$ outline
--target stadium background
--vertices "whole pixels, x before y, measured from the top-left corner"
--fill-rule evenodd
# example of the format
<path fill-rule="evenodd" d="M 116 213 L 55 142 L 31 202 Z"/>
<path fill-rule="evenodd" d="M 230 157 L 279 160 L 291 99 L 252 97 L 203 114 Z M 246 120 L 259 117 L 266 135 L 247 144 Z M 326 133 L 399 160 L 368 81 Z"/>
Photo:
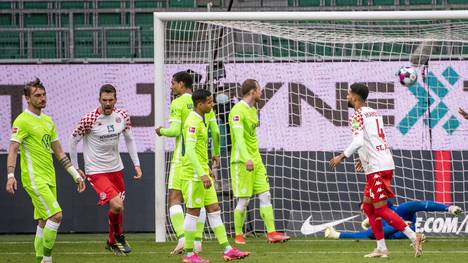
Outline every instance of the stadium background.
<path fill-rule="evenodd" d="M 1 1 L 0 6 L 0 94 L 1 103 L 0 118 L 1 122 L 0 171 L 5 171 L 10 122 L 25 106 L 18 107 L 20 86 L 34 77 L 29 67 L 34 64 L 36 71 L 60 71 L 72 66 L 91 67 L 98 66 L 107 67 L 98 82 L 115 81 L 118 87 L 121 77 L 111 68 L 124 64 L 131 70 L 152 63 L 153 49 L 152 12 L 157 11 L 206 11 L 207 1 L 178 0 L 160 1 L 139 1 L 135 0 L 115 1 L 74 1 L 59 0 L 55 1 Z M 468 9 L 468 3 L 464 0 L 285 0 L 258 1 L 234 1 L 233 11 L 273 11 L 372 10 L 421 10 Z M 57 165 L 58 194 L 60 202 L 65 212 L 61 232 L 107 232 L 106 209 L 96 209 L 96 195 L 90 188 L 82 195 L 77 194 L 67 174 Z M 150 148 L 140 148 L 140 156 L 144 173 L 143 183 L 132 183 L 130 177 L 126 177 L 127 197 L 125 229 L 132 232 L 154 232 L 154 155 Z M 332 157 L 332 151 L 303 151 L 299 152 L 279 150 L 282 156 L 291 156 L 283 159 L 279 167 L 276 159 L 266 159 L 270 174 L 275 174 L 274 168 L 281 169 L 284 178 L 275 178 L 273 184 L 286 189 L 293 187 L 296 180 L 285 180 L 302 175 L 296 171 L 283 168 L 294 165 L 298 165 L 316 171 L 313 180 L 317 181 L 327 176 L 326 162 Z M 23 189 L 14 196 L 7 195 L 5 191 L 0 191 L 0 210 L 6 212 L 0 218 L 0 233 L 32 233 L 36 227 L 32 220 L 32 205 Z M 141 113 L 132 117 L 138 133 L 143 133 L 143 137 L 149 138 L 148 130 L 154 126 L 150 82 L 143 78 L 128 96 L 138 96 L 140 104 L 126 105 L 133 112 Z M 76 111 L 79 116 L 97 105 L 97 86 L 89 86 L 79 77 L 70 75 L 57 96 L 49 96 L 49 108 L 60 97 L 64 111 L 76 109 L 66 105 L 67 94 L 95 94 L 81 98 L 82 108 Z M 449 197 L 433 195 L 433 199 L 441 201 L 458 200 L 467 200 L 468 178 L 463 168 L 468 166 L 468 147 L 462 141 L 451 155 L 453 167 L 451 176 L 462 184 L 454 184 Z M 424 188 L 427 192 L 434 192 L 436 173 L 422 173 L 434 169 L 433 160 L 446 152 L 423 151 L 407 149 L 395 152 L 395 156 L 412 156 L 423 160 L 413 175 L 425 185 L 406 185 L 410 189 Z M 299 227 L 286 224 L 288 218 L 295 214 L 281 212 L 295 209 L 293 205 L 285 208 L 281 198 L 304 200 L 296 205 L 306 211 L 320 211 L 319 207 L 308 205 L 307 198 L 290 195 L 286 192 L 275 191 L 274 207 L 279 208 L 275 217 L 285 219 L 277 227 L 294 232 Z M 359 196 L 350 196 L 345 185 L 336 183 L 343 195 L 332 196 L 337 200 L 357 200 Z M 225 10 L 228 1 L 213 1 L 213 11 Z M 306 163 L 309 158 L 316 160 L 324 167 L 312 167 L 312 163 L 294 164 L 298 159 Z M 128 154 L 123 154 L 127 175 L 131 172 Z M 421 199 L 421 193 L 411 191 L 404 197 Z M 63 121 L 73 123 L 78 121 L 64 113 Z M 459 85 L 466 94 L 468 86 L 463 78 Z M 62 135 L 62 143 L 67 144 L 67 132 Z M 264 155 L 274 154 L 276 150 L 266 149 Z M 340 171 L 348 171 L 353 169 L 349 164 Z M 231 216 L 229 207 L 225 207 L 226 216 Z M 458 135 L 458 139 L 466 137 L 466 132 Z M 16 77 L 24 81 L 8 81 Z M 327 194 L 316 198 L 330 198 Z M 326 221 L 328 215 L 319 214 Z M 0 181 L 4 186 L 6 175 Z M 64 125 L 57 121 L 57 126 Z M 400 168 L 406 164 L 399 163 Z M 225 159 L 223 167 L 227 167 Z"/>

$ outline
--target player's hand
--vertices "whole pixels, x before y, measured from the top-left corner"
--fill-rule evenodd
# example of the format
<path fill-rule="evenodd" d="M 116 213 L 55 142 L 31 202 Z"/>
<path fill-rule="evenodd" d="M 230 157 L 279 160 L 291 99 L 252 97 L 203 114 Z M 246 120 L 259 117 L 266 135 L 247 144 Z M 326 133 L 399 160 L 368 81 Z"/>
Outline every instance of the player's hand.
<path fill-rule="evenodd" d="M 80 193 L 84 192 L 86 188 L 86 185 L 84 179 L 80 177 L 80 179 L 79 177 L 76 183 L 77 185 L 77 192 Z"/>
<path fill-rule="evenodd" d="M 220 156 L 213 156 L 212 159 L 212 169 L 214 169 L 219 168 L 220 164 Z"/>
<path fill-rule="evenodd" d="M 342 152 L 341 154 L 336 156 L 329 161 L 329 164 L 330 168 L 334 170 L 345 158 L 344 154 Z"/>
<path fill-rule="evenodd" d="M 254 169 L 254 165 L 252 160 L 248 160 L 245 162 L 246 168 L 246 170 L 249 171 L 253 171 Z"/>
<path fill-rule="evenodd" d="M 212 183 L 208 175 L 203 175 L 202 177 L 201 175 L 201 180 L 203 184 L 205 189 L 209 189 L 211 187 Z"/>
<path fill-rule="evenodd" d="M 14 194 L 17 189 L 17 182 L 15 178 L 13 177 L 12 177 L 7 180 L 6 189 L 6 191 L 11 194 Z"/>
<path fill-rule="evenodd" d="M 355 169 L 357 172 L 361 172 L 363 171 L 363 167 L 361 162 L 360 159 L 356 159 L 354 160 L 355 162 Z"/>
<path fill-rule="evenodd" d="M 466 112 L 461 108 L 459 108 L 459 114 L 464 118 L 468 120 L 468 113 Z"/>
<path fill-rule="evenodd" d="M 135 166 L 135 172 L 136 174 L 133 178 L 133 179 L 138 180 L 140 180 L 142 176 L 142 172 L 140 166 Z"/>
<path fill-rule="evenodd" d="M 81 169 L 77 169 L 78 172 L 80 176 L 84 179 L 86 179 L 86 175 L 85 174 Z"/>
<path fill-rule="evenodd" d="M 155 131 L 158 136 L 161 136 L 161 132 L 159 131 L 164 127 L 161 126 L 157 128 L 156 127 Z"/>

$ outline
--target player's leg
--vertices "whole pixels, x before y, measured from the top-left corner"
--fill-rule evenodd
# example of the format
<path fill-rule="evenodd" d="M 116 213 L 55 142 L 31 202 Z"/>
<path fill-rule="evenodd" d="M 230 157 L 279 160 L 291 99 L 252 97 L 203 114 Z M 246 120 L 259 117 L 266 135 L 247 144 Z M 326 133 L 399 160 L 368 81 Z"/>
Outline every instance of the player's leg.
<path fill-rule="evenodd" d="M 371 230 L 375 238 L 377 243 L 377 247 L 374 251 L 370 253 L 365 255 L 364 257 L 388 257 L 388 250 L 385 243 L 384 232 L 382 224 L 382 218 L 376 215 L 374 207 L 372 203 L 372 199 L 368 196 L 365 196 L 363 201 L 362 208 L 363 211 L 368 217 Z M 372 192 L 369 193 L 372 195 Z"/>
<path fill-rule="evenodd" d="M 169 192 L 168 201 L 170 220 L 175 233 L 179 241 L 175 249 L 170 254 L 179 254 L 183 252 L 184 240 L 184 216 L 183 209 L 181 204 L 183 199 L 181 189 L 181 179 L 180 181 L 181 168 L 180 164 L 177 164 L 173 162 L 169 171 L 168 186 Z"/>
<path fill-rule="evenodd" d="M 422 243 L 424 239 L 424 236 L 420 234 L 416 234 L 405 222 L 399 215 L 395 213 L 392 209 L 388 208 L 387 202 L 387 198 L 394 198 L 395 196 L 391 189 L 391 180 L 393 173 L 392 169 L 389 171 L 384 171 L 374 174 L 368 175 L 371 185 L 370 196 L 372 200 L 376 215 L 384 219 L 388 224 L 404 234 L 410 239 L 415 249 L 415 256 L 418 257 L 422 255 Z"/>
<path fill-rule="evenodd" d="M 204 230 L 206 219 L 206 210 L 203 206 L 200 210 L 200 214 L 197 220 L 196 233 L 195 235 L 194 250 L 196 253 L 200 253 L 202 250 L 202 242 Z"/>
<path fill-rule="evenodd" d="M 116 189 L 111 181 L 109 174 L 104 173 L 100 174 L 87 175 L 87 179 L 99 198 L 98 203 L 99 207 L 109 203 L 108 217 L 109 231 L 108 237 L 105 248 L 111 252 L 116 255 L 125 255 L 123 248 L 118 246 L 115 237 L 116 233 L 120 232 L 119 215 L 123 208 L 123 202 L 122 197 L 119 193 L 118 189 Z"/>
<path fill-rule="evenodd" d="M 38 220 L 38 224 L 36 229 L 36 233 L 34 241 L 34 244 L 36 256 L 36 263 L 40 263 L 42 261 L 43 257 L 43 230 L 46 224 L 46 221 L 44 220 Z"/>
<path fill-rule="evenodd" d="M 113 198 L 109 203 L 110 212 L 114 213 L 114 216 L 117 215 L 117 222 L 113 221 L 114 227 L 114 233 L 116 244 L 120 247 L 123 252 L 127 254 L 131 252 L 132 250 L 124 235 L 123 226 L 123 219 L 125 199 L 125 190 L 124 181 L 123 177 L 124 177 L 123 171 L 117 171 L 119 172 L 110 173 L 110 180 L 113 184 L 113 187 L 118 191 L 118 195 Z"/>
<path fill-rule="evenodd" d="M 208 218 L 212 231 L 214 232 L 219 244 L 221 245 L 224 250 L 223 257 L 225 261 L 229 261 L 239 259 L 246 257 L 251 253 L 247 252 L 243 252 L 235 248 L 231 247 L 227 237 L 226 229 L 221 217 L 221 210 L 219 206 L 216 192 L 214 186 L 213 186 L 208 189 L 205 189 L 205 200 L 204 200 Z"/>
<path fill-rule="evenodd" d="M 325 230 L 325 235 L 324 233 L 325 238 L 334 239 L 373 239 L 375 238 L 371 230 L 372 229 L 365 230 L 367 231 L 353 232 L 341 232 L 337 231 L 332 227 L 330 227 Z"/>
<path fill-rule="evenodd" d="M 253 172 L 250 172 L 245 169 L 245 163 L 232 163 L 230 168 L 231 174 L 231 179 L 233 194 L 237 200 L 237 204 L 234 210 L 235 241 L 238 244 L 245 244 L 245 239 L 243 234 L 243 230 L 246 217 L 247 213 L 247 208 L 251 197 L 253 193 L 253 183 L 252 179 L 253 175 Z"/>
<path fill-rule="evenodd" d="M 62 219 L 62 210 L 57 201 L 56 188 L 47 184 L 41 184 L 36 182 L 36 185 L 32 186 L 24 186 L 25 189 L 31 198 L 34 208 L 34 218 L 39 221 L 34 244 L 36 252 L 36 260 L 38 260 L 42 257 L 41 262 L 52 262 L 52 258 L 51 256 L 57 235 L 58 228 Z"/>
<path fill-rule="evenodd" d="M 266 170 L 262 162 L 259 161 L 254 164 L 255 168 L 253 178 L 253 193 L 258 196 L 260 203 L 260 214 L 263 220 L 265 227 L 267 231 L 267 238 L 268 242 L 273 243 L 284 242 L 288 241 L 290 237 L 280 232 L 276 232 L 274 213 L 271 200 L 270 187 L 268 178 L 266 174 Z"/>
<path fill-rule="evenodd" d="M 194 251 L 194 242 L 196 233 L 197 221 L 200 214 L 200 210 L 203 206 L 204 194 L 204 190 L 202 182 L 198 181 L 186 180 L 182 180 L 181 182 L 183 198 L 184 198 L 186 206 L 186 213 L 184 221 L 184 249 L 186 253 L 183 258 L 183 262 L 191 263 L 194 262 L 199 262 L 203 263 L 209 261 L 201 258 Z"/>

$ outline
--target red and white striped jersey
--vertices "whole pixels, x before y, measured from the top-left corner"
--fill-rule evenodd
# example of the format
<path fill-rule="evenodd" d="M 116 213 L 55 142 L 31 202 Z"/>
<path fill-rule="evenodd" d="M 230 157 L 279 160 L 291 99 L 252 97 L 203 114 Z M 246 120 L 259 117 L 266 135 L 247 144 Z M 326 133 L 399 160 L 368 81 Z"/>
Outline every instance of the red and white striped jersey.
<path fill-rule="evenodd" d="M 131 157 L 134 164 L 139 166 L 139 162 L 133 137 L 131 130 L 131 126 L 130 117 L 125 110 L 115 108 L 111 115 L 100 114 L 100 107 L 95 110 L 88 113 L 82 118 L 72 134 L 72 142 L 70 154 L 73 164 L 78 167 L 76 152 L 76 146 L 81 139 L 83 139 L 83 152 L 85 164 L 85 173 L 88 175 L 113 172 L 122 170 L 123 166 L 118 149 L 120 135 L 123 134 Z"/>
<path fill-rule="evenodd" d="M 353 141 L 344 152 L 345 156 L 348 157 L 352 155 L 357 149 L 359 158 L 363 166 L 365 174 L 369 174 L 386 170 L 392 170 L 395 168 L 393 158 L 386 139 L 386 135 L 384 129 L 383 119 L 374 109 L 367 107 L 362 107 L 354 113 L 350 120 L 350 125 L 352 129 L 353 137 Z"/>

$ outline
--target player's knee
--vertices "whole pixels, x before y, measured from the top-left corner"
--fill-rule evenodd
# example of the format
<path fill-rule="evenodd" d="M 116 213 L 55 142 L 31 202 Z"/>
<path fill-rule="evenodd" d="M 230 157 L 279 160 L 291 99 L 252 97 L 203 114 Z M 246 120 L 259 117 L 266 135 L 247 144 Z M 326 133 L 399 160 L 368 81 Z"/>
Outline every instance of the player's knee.
<path fill-rule="evenodd" d="M 171 190 L 173 189 L 169 190 L 169 206 L 172 206 L 181 204 L 182 200 L 182 196 L 181 192 L 177 190 Z"/>
<path fill-rule="evenodd" d="M 270 206 L 271 204 L 271 195 L 269 191 L 265 192 L 259 195 L 260 207 Z"/>
<path fill-rule="evenodd" d="M 122 212 L 124 208 L 123 201 L 122 199 L 117 196 L 118 197 L 113 198 L 110 202 L 110 208 L 113 213 L 117 214 Z"/>
<path fill-rule="evenodd" d="M 55 214 L 48 219 L 50 219 L 55 222 L 58 223 L 62 222 L 61 221 L 63 216 L 62 212 L 59 212 Z"/>
<path fill-rule="evenodd" d="M 236 208 L 238 211 L 243 212 L 247 209 L 250 199 L 248 198 L 239 198 L 237 203 Z"/>
<path fill-rule="evenodd" d="M 216 228 L 218 226 L 223 224 L 221 217 L 221 211 L 218 211 L 214 212 L 208 213 L 208 220 L 212 229 Z"/>

